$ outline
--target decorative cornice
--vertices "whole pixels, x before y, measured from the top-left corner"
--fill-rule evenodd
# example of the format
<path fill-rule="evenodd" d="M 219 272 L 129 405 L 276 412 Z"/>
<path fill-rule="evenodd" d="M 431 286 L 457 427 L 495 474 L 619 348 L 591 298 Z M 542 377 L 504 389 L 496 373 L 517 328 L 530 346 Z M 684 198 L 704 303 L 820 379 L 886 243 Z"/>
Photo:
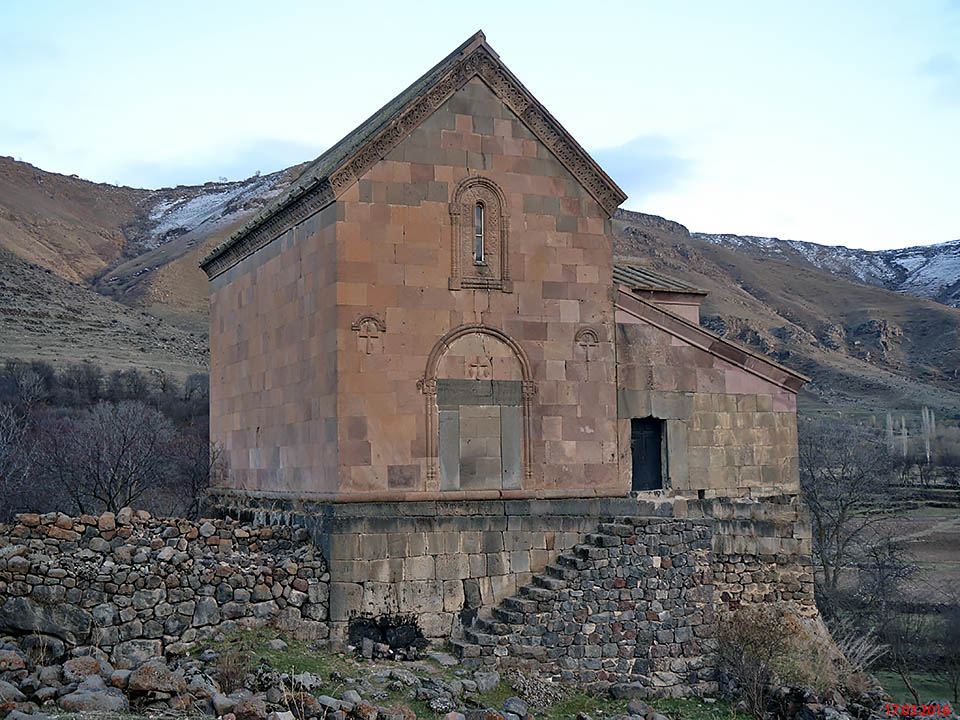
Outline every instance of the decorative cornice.
<path fill-rule="evenodd" d="M 504 65 L 493 50 L 484 42 L 480 42 L 379 130 L 365 141 L 325 178 L 313 178 L 247 224 L 208 255 L 200 265 L 209 277 L 213 278 L 281 235 L 293 226 L 337 199 L 379 161 L 473 77 L 479 76 L 491 89 L 527 126 L 594 198 L 610 217 L 627 196 Z"/>
<path fill-rule="evenodd" d="M 298 195 L 292 202 L 279 208 L 260 222 L 214 250 L 201 262 L 201 267 L 210 279 L 214 278 L 283 234 L 291 228 L 332 203 L 335 198 L 329 183 L 324 180 Z"/>

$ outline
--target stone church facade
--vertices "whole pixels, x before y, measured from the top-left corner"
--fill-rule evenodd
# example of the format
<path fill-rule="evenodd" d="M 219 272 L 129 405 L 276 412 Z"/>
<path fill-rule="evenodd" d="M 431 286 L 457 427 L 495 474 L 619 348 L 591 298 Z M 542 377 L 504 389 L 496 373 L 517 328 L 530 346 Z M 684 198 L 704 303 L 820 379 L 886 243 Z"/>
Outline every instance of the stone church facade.
<path fill-rule="evenodd" d="M 329 557 L 331 634 L 344 638 L 352 619 L 393 613 L 414 616 L 427 636 L 478 632 L 484 643 L 464 642 L 475 663 L 528 659 L 474 626 L 568 552 L 574 552 L 607 519 L 653 517 L 713 528 L 690 533 L 712 556 L 702 561 L 700 584 L 724 574 L 722 557 L 755 555 L 771 582 L 730 582 L 725 601 L 717 581 L 717 603 L 785 596 L 808 605 L 809 534 L 797 505 L 796 394 L 805 377 L 706 331 L 697 324 L 702 291 L 614 257 L 610 217 L 626 196 L 501 61 L 479 32 L 310 166 L 290 189 L 203 260 L 211 288 L 211 440 L 221 444 L 229 473 L 214 495 L 230 511 L 263 513 L 309 526 Z M 581 679 L 603 682 L 604 660 L 582 666 L 554 650 L 552 659 Z M 755 534 L 731 523 L 770 523 Z"/>

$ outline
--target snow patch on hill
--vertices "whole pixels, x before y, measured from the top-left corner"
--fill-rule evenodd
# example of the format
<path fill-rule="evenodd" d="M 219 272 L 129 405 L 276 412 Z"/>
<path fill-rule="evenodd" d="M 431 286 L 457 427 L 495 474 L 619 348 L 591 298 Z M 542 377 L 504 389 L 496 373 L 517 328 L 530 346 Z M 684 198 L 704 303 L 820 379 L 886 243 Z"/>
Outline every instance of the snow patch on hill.
<path fill-rule="evenodd" d="M 960 307 L 960 239 L 932 245 L 879 251 L 870 251 L 840 246 L 826 246 L 808 242 L 767 237 L 720 234 L 692 233 L 693 237 L 718 245 L 761 256 L 808 266 L 863 283 L 934 300 L 955 307 Z"/>
<path fill-rule="evenodd" d="M 251 213 L 279 194 L 288 183 L 281 171 L 269 175 L 252 177 L 244 181 L 229 183 L 208 183 L 202 186 L 182 187 L 157 191 L 151 199 L 153 203 L 143 230 L 137 240 L 144 249 L 154 249 L 177 237 L 200 229 L 207 236 Z"/>

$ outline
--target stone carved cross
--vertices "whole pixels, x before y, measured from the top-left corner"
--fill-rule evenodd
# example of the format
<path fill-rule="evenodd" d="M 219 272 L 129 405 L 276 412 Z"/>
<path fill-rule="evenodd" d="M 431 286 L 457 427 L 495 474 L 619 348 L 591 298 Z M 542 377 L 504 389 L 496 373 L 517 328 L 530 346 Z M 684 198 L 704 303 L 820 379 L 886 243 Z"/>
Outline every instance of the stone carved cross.
<path fill-rule="evenodd" d="M 364 344 L 364 350 L 365 354 L 373 354 L 376 342 L 381 335 L 376 323 L 372 320 L 366 320 L 361 323 L 358 333 L 358 336 Z"/>
<path fill-rule="evenodd" d="M 474 380 L 485 380 L 490 379 L 491 375 L 489 361 L 481 356 L 477 356 L 471 359 L 468 370 L 470 378 Z"/>
<path fill-rule="evenodd" d="M 591 350 L 592 350 L 598 347 L 598 342 L 595 336 L 591 333 L 582 333 L 577 342 L 577 343 L 584 352 L 586 362 L 589 363 L 591 360 Z"/>

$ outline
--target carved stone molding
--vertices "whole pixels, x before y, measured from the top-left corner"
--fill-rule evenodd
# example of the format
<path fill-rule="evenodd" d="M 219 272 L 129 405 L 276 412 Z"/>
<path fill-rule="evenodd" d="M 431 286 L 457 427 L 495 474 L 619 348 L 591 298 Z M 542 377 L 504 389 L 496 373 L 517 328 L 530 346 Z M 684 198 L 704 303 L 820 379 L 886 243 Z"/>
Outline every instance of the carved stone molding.
<path fill-rule="evenodd" d="M 214 277 L 282 234 L 291 227 L 335 200 L 474 76 L 479 76 L 493 91 L 531 130 L 595 199 L 609 217 L 627 197 L 579 145 L 483 43 L 464 56 L 376 133 L 367 139 L 325 178 L 312 177 L 290 192 L 211 253 L 200 265 L 210 278 Z"/>
<path fill-rule="evenodd" d="M 288 204 L 267 215 L 263 220 L 255 220 L 248 223 L 249 230 L 246 226 L 224 243 L 213 250 L 200 265 L 210 280 L 266 245 L 297 224 L 308 218 L 334 201 L 334 193 L 329 183 L 324 180 L 301 193 Z"/>
<path fill-rule="evenodd" d="M 497 184 L 484 176 L 474 175 L 463 180 L 456 189 L 450 206 L 451 224 L 451 272 L 449 288 L 499 289 L 505 292 L 512 292 L 512 283 L 510 279 L 508 238 L 509 234 L 509 213 L 505 196 Z M 484 205 L 484 242 L 485 262 L 480 265 L 473 262 L 472 246 L 474 233 L 473 210 L 478 201 Z"/>
<path fill-rule="evenodd" d="M 483 324 L 468 324 L 454 328 L 437 341 L 428 358 L 424 376 L 417 383 L 417 387 L 425 397 L 427 480 L 428 487 L 435 484 L 437 475 L 438 443 L 437 371 L 441 360 L 453 342 L 464 335 L 477 333 L 488 335 L 502 342 L 510 348 L 519 362 L 522 380 L 521 391 L 522 398 L 523 436 L 522 440 L 523 456 L 523 472 L 525 480 L 532 478 L 532 402 L 536 392 L 536 384 L 532 376 L 532 367 L 524 350 L 514 339 L 498 328 Z"/>

